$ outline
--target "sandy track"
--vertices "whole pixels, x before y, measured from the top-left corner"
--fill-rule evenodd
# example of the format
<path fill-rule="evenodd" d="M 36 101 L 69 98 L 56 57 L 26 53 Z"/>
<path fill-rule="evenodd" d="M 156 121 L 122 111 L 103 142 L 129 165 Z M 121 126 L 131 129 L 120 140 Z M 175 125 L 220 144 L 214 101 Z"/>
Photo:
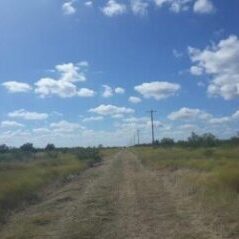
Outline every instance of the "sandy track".
<path fill-rule="evenodd" d="M 186 217 L 181 211 L 176 208 L 180 199 L 169 193 L 162 179 L 160 174 L 145 168 L 136 157 L 134 154 L 127 150 L 118 153 L 114 156 L 105 160 L 102 165 L 88 170 L 79 177 L 61 188 L 48 194 L 42 202 L 16 214 L 10 219 L 9 223 L 2 228 L 0 232 L 0 239 L 7 239 L 53 238 L 66 239 L 144 239 L 192 239 L 221 238 L 212 231 L 200 221 L 193 220 L 197 215 L 188 213 Z"/>

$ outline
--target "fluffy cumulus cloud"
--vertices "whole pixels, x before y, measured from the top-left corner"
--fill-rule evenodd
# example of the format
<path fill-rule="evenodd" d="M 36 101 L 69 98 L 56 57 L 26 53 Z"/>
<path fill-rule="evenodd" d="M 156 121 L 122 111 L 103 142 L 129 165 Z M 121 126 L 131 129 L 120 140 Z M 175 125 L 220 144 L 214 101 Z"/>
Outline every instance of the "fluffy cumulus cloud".
<path fill-rule="evenodd" d="M 124 107 L 120 107 L 113 105 L 105 105 L 103 104 L 95 108 L 90 109 L 89 112 L 96 113 L 100 115 L 106 116 L 110 116 L 122 114 L 129 114 L 134 113 L 134 110 L 130 108 Z"/>
<path fill-rule="evenodd" d="M 96 92 L 93 90 L 86 88 L 82 88 L 78 90 L 77 95 L 81 97 L 92 97 L 96 95 Z"/>
<path fill-rule="evenodd" d="M 43 98 L 50 95 L 56 95 L 63 98 L 72 97 L 76 95 L 77 93 L 77 89 L 76 85 L 70 82 L 60 80 L 56 80 L 52 78 L 43 78 L 36 82 L 35 85 L 36 87 L 35 92 L 41 96 Z"/>
<path fill-rule="evenodd" d="M 210 127 L 216 127 L 221 125 L 225 125 L 225 126 L 230 124 L 232 125 L 236 123 L 239 118 L 239 111 L 237 111 L 231 115 L 227 116 L 217 117 L 205 111 L 199 109 L 195 109 L 183 107 L 177 111 L 173 112 L 168 115 L 168 119 L 169 119 L 173 121 L 187 121 L 196 123 L 195 125 L 194 123 L 194 128 L 199 128 L 200 123 L 207 131 L 211 131 L 211 128 L 207 128 L 210 123 Z M 188 125 L 192 125 L 190 124 L 185 124 Z"/>
<path fill-rule="evenodd" d="M 86 76 L 86 72 L 88 67 L 88 63 L 86 62 L 81 62 L 77 64 L 70 63 L 57 65 L 56 65 L 55 69 L 55 73 L 59 75 L 57 79 L 49 77 L 46 77 L 41 79 L 37 82 L 35 83 L 36 89 L 35 87 L 35 92 L 43 98 L 47 96 L 54 95 L 64 98 L 76 96 L 85 97 L 91 97 L 95 95 L 95 93 L 93 90 L 85 88 L 79 89 L 78 88 L 76 84 L 78 82 L 83 82 L 87 80 Z"/>
<path fill-rule="evenodd" d="M 2 83 L 2 87 L 3 85 L 8 91 L 12 93 L 27 92 L 32 90 L 32 88 L 29 84 L 21 82 L 13 81 L 9 81 Z"/>
<path fill-rule="evenodd" d="M 146 15 L 148 11 L 149 3 L 147 1 L 143 0 L 131 0 L 131 8 L 134 14 L 137 15 L 142 15 L 140 16 Z"/>
<path fill-rule="evenodd" d="M 84 3 L 86 5 L 84 6 L 91 7 L 93 6 L 93 1 L 87 1 Z"/>
<path fill-rule="evenodd" d="M 215 8 L 213 4 L 210 0 L 196 0 L 196 2 L 194 4 L 193 8 L 194 12 L 202 14 L 209 13 L 211 13 L 215 11 Z"/>
<path fill-rule="evenodd" d="M 177 111 L 173 112 L 168 115 L 168 118 L 171 120 L 185 120 L 200 119 L 207 119 L 211 117 L 211 115 L 199 109 L 194 109 L 183 107 Z"/>
<path fill-rule="evenodd" d="M 220 124 L 227 123 L 231 120 L 230 117 L 222 117 L 220 118 L 213 118 L 209 120 L 209 123 L 214 124 Z"/>
<path fill-rule="evenodd" d="M 215 11 L 215 7 L 211 0 L 130 0 L 126 1 L 120 0 L 107 0 L 104 6 L 100 8 L 104 15 L 110 17 L 121 15 L 125 14 L 129 10 L 135 15 L 139 16 L 143 16 L 147 15 L 149 8 L 155 7 L 160 8 L 164 7 L 168 9 L 174 13 L 178 13 L 188 11 L 190 10 L 198 14 L 207 14 L 211 13 Z M 73 5 L 73 1 L 71 1 L 64 3 L 64 7 L 63 11 L 68 15 L 74 14 L 77 11 Z M 93 1 L 85 1 L 84 4 L 87 7 L 93 7 Z"/>
<path fill-rule="evenodd" d="M 102 94 L 102 95 L 104 98 L 108 98 L 113 96 L 113 91 L 112 87 L 111 87 L 107 85 L 105 85 L 101 86 L 105 89 L 104 90 Z"/>
<path fill-rule="evenodd" d="M 167 6 L 172 12 L 178 13 L 182 11 L 186 11 L 188 10 L 190 6 L 188 5 L 190 4 L 192 0 L 154 0 L 156 5 L 159 7 Z"/>
<path fill-rule="evenodd" d="M 142 101 L 141 98 L 133 96 L 130 96 L 128 100 L 130 100 L 128 101 L 134 104 L 137 104 L 141 102 Z"/>
<path fill-rule="evenodd" d="M 69 1 L 64 3 L 63 2 L 62 9 L 64 14 L 67 15 L 72 15 L 76 13 L 76 8 L 72 5 L 74 4 L 73 1 Z"/>
<path fill-rule="evenodd" d="M 157 100 L 161 100 L 175 95 L 180 89 L 181 88 L 179 84 L 172 83 L 168 82 L 160 81 L 156 81 L 154 82 L 144 83 L 140 85 L 134 87 L 134 89 L 146 98 L 153 98 Z"/>
<path fill-rule="evenodd" d="M 233 119 L 239 119 L 239 110 L 235 112 L 232 116 Z"/>
<path fill-rule="evenodd" d="M 159 7 L 163 7 L 165 6 L 169 8 L 171 12 L 179 13 L 183 11 L 187 11 L 193 8 L 194 13 L 207 14 L 212 12 L 216 9 L 215 8 L 211 0 L 154 0 L 155 4 Z"/>
<path fill-rule="evenodd" d="M 208 87 L 208 93 L 213 96 L 220 96 L 227 100 L 231 100 L 239 97 L 239 41 L 238 36 L 232 35 L 227 38 L 221 41 L 217 44 L 213 44 L 213 46 L 209 46 L 202 50 L 190 47 L 188 49 L 191 60 L 194 65 L 191 68 L 191 72 L 195 75 L 201 75 L 203 74 L 208 75 L 213 78 Z"/>
<path fill-rule="evenodd" d="M 100 121 L 104 119 L 104 117 L 102 116 L 94 116 L 90 117 L 87 117 L 82 120 L 84 122 L 85 122 Z"/>
<path fill-rule="evenodd" d="M 125 89 L 121 87 L 117 87 L 116 89 L 115 87 L 115 93 L 118 94 L 124 94 L 125 93 Z"/>
<path fill-rule="evenodd" d="M 32 112 L 27 111 L 23 109 L 19 109 L 21 110 L 18 110 L 8 113 L 8 116 L 11 118 L 18 118 L 26 120 L 44 120 L 48 118 L 48 114 L 44 113 Z"/>
<path fill-rule="evenodd" d="M 19 128 L 24 127 L 24 125 L 15 121 L 2 121 L 0 125 L 2 128 Z"/>
<path fill-rule="evenodd" d="M 55 132 L 61 133 L 65 133 L 74 132 L 80 129 L 84 129 L 84 127 L 79 124 L 70 122 L 63 120 L 62 121 L 54 123 L 52 123 L 50 124 L 50 128 Z"/>
<path fill-rule="evenodd" d="M 190 71 L 192 75 L 199 76 L 203 74 L 203 69 L 201 67 L 195 66 L 191 66 Z"/>
<path fill-rule="evenodd" d="M 116 0 L 109 0 L 106 4 L 102 9 L 102 11 L 106 16 L 111 17 L 118 15 L 120 15 L 124 14 L 127 10 L 127 8 L 125 4 L 117 2 Z"/>

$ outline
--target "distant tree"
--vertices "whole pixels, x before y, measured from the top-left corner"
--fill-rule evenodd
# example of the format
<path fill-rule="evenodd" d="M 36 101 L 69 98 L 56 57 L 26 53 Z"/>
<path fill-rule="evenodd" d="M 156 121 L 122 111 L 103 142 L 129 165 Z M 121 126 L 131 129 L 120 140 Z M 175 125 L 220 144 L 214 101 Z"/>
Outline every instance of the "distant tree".
<path fill-rule="evenodd" d="M 98 146 L 99 149 L 102 149 L 103 147 L 102 143 L 101 145 L 100 143 Z"/>
<path fill-rule="evenodd" d="M 201 136 L 202 146 L 207 147 L 212 147 L 217 145 L 218 144 L 218 140 L 215 135 L 214 135 L 210 133 L 206 133 Z"/>
<path fill-rule="evenodd" d="M 165 147 L 169 147 L 174 145 L 175 144 L 174 139 L 170 138 L 164 138 L 160 141 L 160 145 Z"/>
<path fill-rule="evenodd" d="M 35 150 L 35 148 L 34 148 L 32 143 L 27 143 L 23 144 L 20 148 L 20 150 L 21 150 L 25 152 L 34 152 Z"/>
<path fill-rule="evenodd" d="M 234 145 L 236 144 L 237 146 L 239 143 L 239 132 L 237 132 L 236 136 L 234 136 L 229 140 L 229 144 L 230 143 Z"/>
<path fill-rule="evenodd" d="M 159 143 L 160 143 L 158 139 L 157 138 L 154 142 L 155 145 L 159 145 Z"/>
<path fill-rule="evenodd" d="M 192 147 L 213 147 L 217 145 L 218 145 L 219 141 L 216 137 L 216 136 L 210 133 L 206 133 L 202 135 L 197 135 L 196 133 L 192 132 L 191 136 L 188 139 L 188 145 Z"/>
<path fill-rule="evenodd" d="M 5 153 L 9 151 L 9 147 L 5 144 L 1 144 L 3 145 L 0 145 L 0 153 Z"/>
<path fill-rule="evenodd" d="M 188 138 L 188 142 L 189 146 L 196 147 L 201 145 L 201 141 L 202 141 L 201 137 L 194 132 L 192 132 L 190 137 Z"/>
<path fill-rule="evenodd" d="M 47 146 L 45 148 L 46 151 L 52 151 L 56 149 L 54 148 L 56 148 L 54 144 L 47 144 Z"/>

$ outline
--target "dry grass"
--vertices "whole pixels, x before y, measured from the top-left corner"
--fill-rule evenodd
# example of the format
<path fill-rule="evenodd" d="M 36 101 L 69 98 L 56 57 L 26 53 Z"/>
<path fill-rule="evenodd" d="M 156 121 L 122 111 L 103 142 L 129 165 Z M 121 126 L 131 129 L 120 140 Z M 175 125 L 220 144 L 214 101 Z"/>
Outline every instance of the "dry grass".
<path fill-rule="evenodd" d="M 175 170 L 184 168 L 190 169 L 198 171 L 206 172 L 208 176 L 208 180 L 201 180 L 205 183 L 218 189 L 225 190 L 230 190 L 235 193 L 239 193 L 239 148 L 236 147 L 230 148 L 198 149 L 172 148 L 170 149 L 145 147 L 143 148 L 134 149 L 140 157 L 143 163 L 150 166 L 155 169 L 169 168 Z"/>
<path fill-rule="evenodd" d="M 5 216 L 10 210 L 15 208 L 24 202 L 32 203 L 39 199 L 39 191 L 46 185 L 56 180 L 62 180 L 66 179 L 70 175 L 77 174 L 89 166 L 88 160 L 80 160 L 73 154 L 67 153 L 58 153 L 58 156 L 53 158 L 54 159 L 49 158 L 49 155 L 45 155 L 45 159 L 33 160 L 20 162 L 18 161 L 12 161 L 8 163 L 6 162 L 0 163 L 0 220 L 4 220 Z"/>
<path fill-rule="evenodd" d="M 218 226 L 219 225 L 224 234 L 231 238 L 237 238 L 239 235 L 239 154 L 239 148 L 235 147 L 227 148 L 200 149 L 172 148 L 170 149 L 145 147 L 133 149 L 139 156 L 142 162 L 149 167 L 155 170 L 159 170 L 165 173 L 165 181 L 168 187 L 174 193 L 180 194 L 186 198 L 190 198 L 191 205 L 193 205 L 203 212 L 204 216 L 209 218 L 204 223 L 213 223 Z"/>

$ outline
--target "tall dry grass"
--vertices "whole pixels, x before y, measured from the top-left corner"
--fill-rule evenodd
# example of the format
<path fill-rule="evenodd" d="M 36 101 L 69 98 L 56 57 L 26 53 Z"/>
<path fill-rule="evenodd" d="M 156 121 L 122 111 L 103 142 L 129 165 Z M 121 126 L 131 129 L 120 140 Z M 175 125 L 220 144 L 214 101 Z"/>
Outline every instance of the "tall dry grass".
<path fill-rule="evenodd" d="M 68 153 L 57 153 L 53 155 L 46 153 L 40 153 L 42 154 L 37 156 L 32 159 L 28 159 L 21 161 L 17 160 L 5 161 L 0 163 L 0 220 L 3 221 L 8 212 L 13 209 L 20 205 L 23 201 L 30 203 L 35 201 L 39 199 L 39 191 L 46 185 L 50 183 L 55 180 L 62 180 L 66 178 L 70 175 L 79 173 L 91 165 L 94 159 L 80 160 L 76 154 Z"/>
<path fill-rule="evenodd" d="M 155 170 L 162 170 L 167 186 L 171 187 L 171 191 L 178 196 L 185 197 L 185 200 L 191 199 L 187 202 L 189 207 L 198 207 L 199 209 L 205 217 L 205 222 L 213 225 L 221 234 L 223 238 L 239 238 L 239 147 L 221 147 L 209 149 L 197 148 L 199 149 L 193 149 L 176 147 L 172 148 L 161 148 L 143 147 L 141 148 L 134 148 L 132 149 L 139 157 L 143 164 Z"/>

